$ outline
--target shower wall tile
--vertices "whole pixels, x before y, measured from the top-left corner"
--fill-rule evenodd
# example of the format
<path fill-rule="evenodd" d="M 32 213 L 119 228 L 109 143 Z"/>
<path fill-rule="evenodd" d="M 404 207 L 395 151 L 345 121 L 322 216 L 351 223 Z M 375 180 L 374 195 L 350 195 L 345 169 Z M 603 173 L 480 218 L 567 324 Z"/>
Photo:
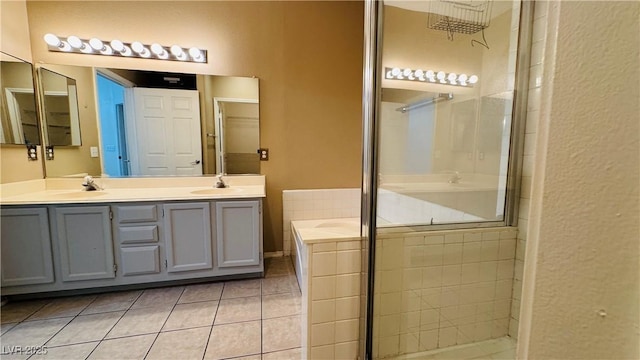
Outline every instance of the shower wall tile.
<path fill-rule="evenodd" d="M 285 256 L 290 255 L 292 247 L 291 238 L 290 222 L 296 220 L 344 218 L 360 217 L 360 189 L 355 188 L 351 189 L 322 189 L 300 190 L 283 190 L 283 252 Z"/>
<path fill-rule="evenodd" d="M 374 298 L 374 343 L 379 342 L 373 357 L 396 356 L 421 351 L 505 336 L 509 331 L 512 302 L 516 248 L 518 232 L 515 228 L 481 229 L 402 233 L 380 232 L 376 256 L 380 265 L 375 273 Z M 402 262 L 393 260 L 401 256 Z"/>

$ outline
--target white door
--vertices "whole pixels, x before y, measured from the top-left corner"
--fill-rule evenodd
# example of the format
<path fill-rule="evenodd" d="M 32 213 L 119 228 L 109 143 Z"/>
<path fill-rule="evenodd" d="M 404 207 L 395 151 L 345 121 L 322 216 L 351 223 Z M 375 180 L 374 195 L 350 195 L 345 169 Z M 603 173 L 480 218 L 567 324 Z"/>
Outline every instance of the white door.
<path fill-rule="evenodd" d="M 138 88 L 133 88 L 133 95 L 135 114 L 135 135 L 137 146 L 137 158 L 131 157 L 133 171 L 138 171 L 133 175 L 202 175 L 202 158 L 199 99 L 197 90 L 181 90 Z"/>

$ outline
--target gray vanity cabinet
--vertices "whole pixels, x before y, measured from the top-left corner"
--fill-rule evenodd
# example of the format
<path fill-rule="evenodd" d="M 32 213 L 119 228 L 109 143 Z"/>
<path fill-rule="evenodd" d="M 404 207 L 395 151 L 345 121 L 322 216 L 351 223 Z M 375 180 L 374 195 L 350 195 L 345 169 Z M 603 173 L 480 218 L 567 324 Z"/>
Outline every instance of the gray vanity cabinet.
<path fill-rule="evenodd" d="M 115 272 L 111 227 L 111 214 L 109 206 L 81 206 L 73 207 L 54 207 L 52 211 L 55 230 L 53 233 L 56 237 L 59 248 L 60 262 L 60 268 L 63 281 L 73 281 L 115 278 Z"/>
<path fill-rule="evenodd" d="M 256 200 L 251 200 L 247 201 L 217 201 L 214 203 L 215 209 L 215 221 L 217 252 L 217 266 L 220 268 L 243 266 L 254 266 L 260 264 L 261 245 L 262 243 L 261 215 L 260 201 Z"/>
<path fill-rule="evenodd" d="M 1 219 L 0 235 L 1 239 L 1 283 L 2 287 L 9 286 L 43 284 L 52 283 L 54 279 L 51 244 L 47 208 L 23 208 L 13 209 L 1 208 Z"/>
<path fill-rule="evenodd" d="M 164 221 L 164 233 L 167 261 L 167 273 L 174 273 L 186 271 L 212 269 L 213 265 L 212 256 L 212 245 L 210 211 L 210 202 L 198 202 L 196 203 L 171 203 L 163 205 Z"/>
<path fill-rule="evenodd" d="M 127 277 L 143 275 L 161 274 L 161 246 L 160 237 L 159 206 L 155 204 L 130 204 L 113 206 L 116 224 L 114 241 L 119 254 L 119 263 L 122 276 Z"/>

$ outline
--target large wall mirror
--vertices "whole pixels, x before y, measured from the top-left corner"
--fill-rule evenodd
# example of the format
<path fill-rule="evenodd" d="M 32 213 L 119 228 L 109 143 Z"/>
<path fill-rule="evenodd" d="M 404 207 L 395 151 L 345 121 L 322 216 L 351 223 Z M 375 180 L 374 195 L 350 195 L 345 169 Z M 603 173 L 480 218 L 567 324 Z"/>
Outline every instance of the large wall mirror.
<path fill-rule="evenodd" d="M 44 68 L 39 68 L 39 75 L 42 103 L 45 138 L 46 145 L 51 146 L 81 146 L 81 138 L 77 97 L 77 89 L 76 80 L 72 78 Z"/>
<path fill-rule="evenodd" d="M 33 68 L 31 64 L 7 54 L 0 52 L 0 86 L 2 92 L 0 98 L 0 144 L 19 144 L 36 145 L 40 143 L 38 117 L 34 87 Z"/>
<path fill-rule="evenodd" d="M 192 176 L 221 173 L 232 174 L 260 174 L 259 145 L 259 80 L 255 78 L 173 73 L 107 68 L 98 68 L 48 64 L 42 66 L 75 80 L 79 99 L 79 128 L 83 143 L 72 154 L 70 149 L 56 149 L 54 160 L 46 162 L 46 177 L 77 176 L 86 174 L 113 177 L 138 176 Z"/>

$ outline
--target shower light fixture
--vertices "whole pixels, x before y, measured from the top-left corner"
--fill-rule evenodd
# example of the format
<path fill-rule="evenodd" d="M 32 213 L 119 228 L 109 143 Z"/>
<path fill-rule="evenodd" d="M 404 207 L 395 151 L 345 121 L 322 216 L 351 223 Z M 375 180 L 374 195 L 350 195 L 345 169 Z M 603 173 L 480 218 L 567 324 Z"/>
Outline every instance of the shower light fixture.
<path fill-rule="evenodd" d="M 138 41 L 126 43 L 117 39 L 109 41 L 104 41 L 97 38 L 92 38 L 88 40 L 80 38 L 76 36 L 60 37 L 54 34 L 49 33 L 44 36 L 45 41 L 48 45 L 49 51 L 99 55 L 116 56 L 149 59 L 177 61 L 207 63 L 207 51 L 196 47 L 184 48 L 178 45 L 168 46 L 164 46 L 157 43 L 146 45 Z"/>
<path fill-rule="evenodd" d="M 396 67 L 394 68 L 385 68 L 385 79 L 396 80 L 404 80 L 447 85 L 469 87 L 479 81 L 478 75 L 473 75 L 450 73 L 446 73 L 442 71 L 425 70 L 419 69 L 414 70 L 407 68 L 403 69 Z"/>

